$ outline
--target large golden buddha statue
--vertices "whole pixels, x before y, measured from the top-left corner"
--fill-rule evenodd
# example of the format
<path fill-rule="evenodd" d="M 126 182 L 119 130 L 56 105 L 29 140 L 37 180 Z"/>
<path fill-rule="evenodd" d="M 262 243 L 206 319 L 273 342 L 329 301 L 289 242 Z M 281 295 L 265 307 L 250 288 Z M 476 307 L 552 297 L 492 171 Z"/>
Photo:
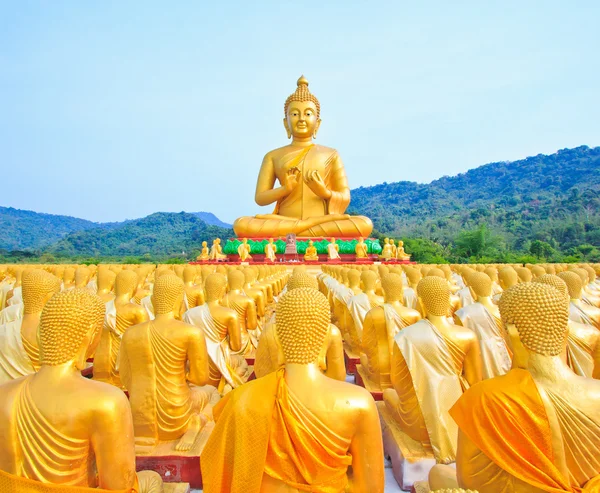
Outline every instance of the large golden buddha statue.
<path fill-rule="evenodd" d="M 322 293 L 309 287 L 289 290 L 278 302 L 276 310 L 277 335 L 285 356 L 285 366 L 279 370 L 242 386 L 225 396 L 214 410 L 216 425 L 202 454 L 202 463 L 210 466 L 203 470 L 204 492 L 209 493 L 251 493 L 268 492 L 291 493 L 301 491 L 328 493 L 348 491 L 384 493 L 383 451 L 379 418 L 375 403 L 368 392 L 357 386 L 329 378 L 319 371 L 319 356 L 328 332 L 330 321 L 329 303 Z M 352 478 L 348 477 L 348 468 L 352 467 Z"/>
<path fill-rule="evenodd" d="M 297 83 L 297 89 L 286 101 L 284 107 L 284 124 L 288 137 L 293 139 L 291 144 L 271 151 L 264 157 L 257 181 L 255 200 L 262 207 L 276 202 L 274 213 L 238 218 L 232 227 L 238 237 L 280 237 L 290 233 L 306 237 L 334 236 L 339 237 L 368 237 L 374 227 L 369 219 L 362 216 L 350 216 L 344 213 L 350 201 L 350 191 L 343 163 L 336 150 L 313 143 L 321 122 L 319 100 L 308 90 L 308 81 L 302 76 Z M 274 187 L 276 180 L 280 186 Z"/>
<path fill-rule="evenodd" d="M 181 452 L 190 450 L 202 428 L 212 417 L 211 407 L 219 398 L 216 387 L 207 385 L 209 378 L 209 359 L 203 332 L 194 326 L 177 320 L 184 295 L 184 283 L 175 275 L 163 275 L 156 281 L 153 294 L 155 320 L 133 326 L 123 336 L 119 357 L 119 370 L 122 383 L 128 389 L 132 411 L 137 453 L 149 452 L 161 441 L 174 441 L 173 450 Z"/>
<path fill-rule="evenodd" d="M 61 491 L 76 493 L 112 490 L 122 492 L 161 492 L 163 484 L 157 473 L 150 473 L 151 477 L 142 480 L 143 472 L 136 476 L 135 457 L 131 411 L 127 398 L 120 390 L 108 385 L 82 378 L 80 373 L 98 342 L 104 319 L 104 303 L 97 297 L 86 291 L 75 289 L 56 294 L 46 305 L 40 319 L 39 336 L 41 355 L 41 368 L 36 374 L 14 380 L 2 386 L 0 396 L 0 491 L 30 493 Z"/>
<path fill-rule="evenodd" d="M 488 493 L 600 492 L 600 382 L 576 375 L 566 367 L 561 357 L 565 347 L 569 309 L 567 298 L 554 287 L 539 283 L 522 283 L 505 292 L 500 301 L 500 310 L 514 356 L 514 368 L 506 375 L 486 380 L 466 391 L 450 412 L 460 429 L 456 468 L 458 487 L 475 488 Z"/>

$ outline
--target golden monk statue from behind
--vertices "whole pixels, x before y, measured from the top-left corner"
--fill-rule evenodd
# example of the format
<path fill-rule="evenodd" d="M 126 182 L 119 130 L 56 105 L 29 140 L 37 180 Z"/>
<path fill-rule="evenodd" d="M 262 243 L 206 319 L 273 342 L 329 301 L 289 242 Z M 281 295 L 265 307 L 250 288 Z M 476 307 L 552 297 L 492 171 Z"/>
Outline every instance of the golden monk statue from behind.
<path fill-rule="evenodd" d="M 2 386 L 0 393 L 0 491 L 30 493 L 50 493 L 54 491 L 77 492 L 109 491 L 132 492 L 162 492 L 162 482 L 157 473 L 140 473 L 139 483 L 136 474 L 131 410 L 125 394 L 113 386 L 83 378 L 80 373 L 98 343 L 104 320 L 104 304 L 101 299 L 83 290 L 74 289 L 55 295 L 46 305 L 42 313 L 39 330 L 41 357 L 41 368 L 36 374 L 17 379 Z"/>
<path fill-rule="evenodd" d="M 321 123 L 319 100 L 308 90 L 308 81 L 302 76 L 297 83 L 297 89 L 286 101 L 284 107 L 284 124 L 288 138 L 293 138 L 291 144 L 271 151 L 265 155 L 258 177 L 255 196 L 256 203 L 261 206 L 276 204 L 272 214 L 238 218 L 233 225 L 237 237 L 281 237 L 291 233 L 305 237 L 335 236 L 340 237 L 368 237 L 374 227 L 369 219 L 362 216 L 350 216 L 344 213 L 350 202 L 350 191 L 343 163 L 336 150 L 313 143 Z M 280 186 L 275 187 L 276 180 Z"/>
<path fill-rule="evenodd" d="M 524 282 L 504 292 L 500 302 L 501 315 L 513 354 L 513 369 L 506 375 L 483 381 L 464 393 L 450 412 L 459 428 L 456 472 L 436 466 L 430 476 L 430 487 L 453 486 L 475 488 L 487 493 L 600 492 L 600 382 L 576 375 L 565 365 L 561 356 L 565 348 L 568 323 L 568 300 L 562 292 L 550 285 Z"/>
<path fill-rule="evenodd" d="M 283 295 L 276 307 L 277 334 L 285 357 L 285 367 L 242 386 L 225 396 L 214 410 L 216 425 L 202 454 L 203 476 L 205 493 L 289 493 L 301 491 L 324 493 L 349 491 L 383 493 L 384 485 L 383 452 L 378 412 L 372 397 L 365 389 L 324 376 L 319 369 L 318 359 L 330 325 L 329 303 L 322 293 L 312 288 L 297 288 Z M 351 465 L 353 475 L 348 478 L 348 470 Z"/>

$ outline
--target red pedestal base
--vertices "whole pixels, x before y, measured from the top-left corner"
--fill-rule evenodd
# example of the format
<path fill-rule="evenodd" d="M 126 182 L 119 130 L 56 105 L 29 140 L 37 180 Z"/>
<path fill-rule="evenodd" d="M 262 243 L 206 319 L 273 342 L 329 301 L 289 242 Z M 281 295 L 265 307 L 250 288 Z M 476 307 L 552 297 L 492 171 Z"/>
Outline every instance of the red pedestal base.
<path fill-rule="evenodd" d="M 360 363 L 360 357 L 350 356 L 348 353 L 346 349 L 344 351 L 344 356 L 346 369 L 346 373 L 349 375 L 355 375 L 356 365 Z"/>
<path fill-rule="evenodd" d="M 362 377 L 358 371 L 356 366 L 354 370 L 355 384 L 364 388 L 366 388 L 364 381 Z M 383 391 L 369 391 L 375 401 L 383 401 Z"/>
<path fill-rule="evenodd" d="M 164 482 L 180 482 L 189 483 L 192 488 L 198 489 L 202 489 L 202 479 L 200 457 L 196 456 L 187 457 L 183 456 L 161 456 L 157 457 L 147 456 L 136 456 L 136 471 L 149 470 L 155 471 L 160 475 Z"/>

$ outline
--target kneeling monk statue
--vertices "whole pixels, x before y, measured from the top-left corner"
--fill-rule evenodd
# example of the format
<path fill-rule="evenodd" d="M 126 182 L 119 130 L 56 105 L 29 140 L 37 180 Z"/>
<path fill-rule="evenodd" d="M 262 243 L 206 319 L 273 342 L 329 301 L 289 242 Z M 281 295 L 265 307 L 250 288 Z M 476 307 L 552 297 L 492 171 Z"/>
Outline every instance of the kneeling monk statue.
<path fill-rule="evenodd" d="M 87 359 L 98 344 L 104 320 L 104 304 L 101 299 L 85 290 L 74 289 L 54 295 L 48 302 L 42 312 L 38 334 L 41 354 L 41 367 L 37 373 L 3 384 L 0 391 L 0 491 L 27 493 L 50 493 L 54 491 L 89 492 L 112 490 L 123 492 L 162 492 L 163 486 L 159 474 L 151 472 L 136 473 L 132 418 L 130 406 L 124 392 L 113 386 L 81 377 L 81 370 L 85 368 Z"/>
<path fill-rule="evenodd" d="M 285 367 L 244 385 L 227 394 L 214 409 L 215 426 L 201 457 L 205 493 L 311 492 L 344 492 L 349 485 L 351 491 L 384 492 L 383 450 L 379 417 L 373 398 L 365 389 L 326 377 L 319 369 L 318 359 L 330 325 L 329 303 L 322 293 L 312 288 L 298 288 L 284 294 L 276 306 L 277 334 L 285 355 Z M 352 478 L 348 478 L 348 469 L 352 466 Z"/>
<path fill-rule="evenodd" d="M 280 237 L 291 233 L 306 237 L 334 236 L 339 237 L 369 237 L 373 227 L 372 222 L 365 216 L 351 216 L 344 213 L 350 202 L 350 191 L 343 163 L 336 150 L 313 143 L 321 122 L 319 100 L 308 90 L 308 81 L 302 76 L 297 83 L 297 89 L 286 101 L 284 107 L 284 124 L 288 137 L 293 139 L 291 144 L 271 151 L 264 157 L 257 181 L 255 202 L 262 207 L 276 202 L 274 213 L 238 218 L 232 227 L 238 237 Z M 276 179 L 281 186 L 274 187 Z"/>

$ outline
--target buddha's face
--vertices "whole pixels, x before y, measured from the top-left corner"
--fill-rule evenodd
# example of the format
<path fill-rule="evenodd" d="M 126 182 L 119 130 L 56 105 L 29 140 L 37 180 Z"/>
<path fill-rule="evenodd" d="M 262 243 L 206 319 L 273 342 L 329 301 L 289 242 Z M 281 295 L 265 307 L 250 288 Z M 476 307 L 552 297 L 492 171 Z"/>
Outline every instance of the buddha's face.
<path fill-rule="evenodd" d="M 317 110 L 315 104 L 311 101 L 302 102 L 296 101 L 292 101 L 289 106 L 286 117 L 284 120 L 284 125 L 288 134 L 296 138 L 310 138 L 315 136 L 318 130 L 321 121 L 317 116 Z"/>

